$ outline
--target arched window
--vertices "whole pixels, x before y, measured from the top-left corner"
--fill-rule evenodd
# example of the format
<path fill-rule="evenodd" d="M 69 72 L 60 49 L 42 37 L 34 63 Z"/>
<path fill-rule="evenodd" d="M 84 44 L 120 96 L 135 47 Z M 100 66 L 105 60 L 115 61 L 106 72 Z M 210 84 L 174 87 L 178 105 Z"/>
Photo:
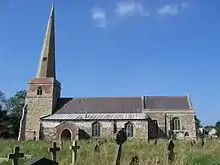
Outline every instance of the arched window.
<path fill-rule="evenodd" d="M 180 122 L 179 118 L 175 117 L 172 119 L 172 130 L 180 130 Z"/>
<path fill-rule="evenodd" d="M 42 95 L 43 92 L 42 87 L 38 87 L 37 90 L 37 95 Z"/>
<path fill-rule="evenodd" d="M 36 131 L 34 131 L 33 134 L 34 138 L 32 139 L 36 140 Z"/>
<path fill-rule="evenodd" d="M 101 126 L 99 122 L 94 122 L 92 125 L 92 137 L 100 137 L 100 128 Z"/>
<path fill-rule="evenodd" d="M 117 123 L 114 119 L 113 124 L 113 132 L 116 133 L 117 133 Z"/>
<path fill-rule="evenodd" d="M 125 130 L 127 137 L 133 137 L 133 123 L 129 122 L 128 121 L 125 125 Z"/>

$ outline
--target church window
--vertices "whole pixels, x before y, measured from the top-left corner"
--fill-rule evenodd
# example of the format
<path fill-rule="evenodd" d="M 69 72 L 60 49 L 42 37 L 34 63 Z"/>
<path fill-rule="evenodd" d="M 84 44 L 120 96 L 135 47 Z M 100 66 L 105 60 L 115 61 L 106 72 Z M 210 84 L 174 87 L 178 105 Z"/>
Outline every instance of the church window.
<path fill-rule="evenodd" d="M 92 137 L 99 137 L 100 135 L 100 127 L 101 127 L 100 123 L 96 121 L 96 123 L 95 121 L 92 125 Z"/>
<path fill-rule="evenodd" d="M 179 118 L 175 117 L 172 119 L 172 130 L 180 130 L 180 122 Z"/>
<path fill-rule="evenodd" d="M 43 92 L 42 87 L 38 87 L 37 90 L 37 95 L 42 95 Z"/>
<path fill-rule="evenodd" d="M 113 132 L 116 133 L 117 133 L 117 122 L 115 121 L 113 121 Z"/>
<path fill-rule="evenodd" d="M 129 122 L 125 124 L 125 130 L 127 137 L 133 137 L 133 123 Z"/>
<path fill-rule="evenodd" d="M 36 131 L 34 131 L 33 134 L 33 139 L 36 140 Z"/>

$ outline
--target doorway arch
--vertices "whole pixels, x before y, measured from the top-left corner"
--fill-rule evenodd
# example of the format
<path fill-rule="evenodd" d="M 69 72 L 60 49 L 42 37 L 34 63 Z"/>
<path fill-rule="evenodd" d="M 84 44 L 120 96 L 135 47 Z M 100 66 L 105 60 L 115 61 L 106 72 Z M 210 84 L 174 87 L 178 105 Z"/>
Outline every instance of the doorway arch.
<path fill-rule="evenodd" d="M 71 140 L 71 131 L 68 129 L 64 129 L 61 133 L 60 139 L 63 140 Z"/>

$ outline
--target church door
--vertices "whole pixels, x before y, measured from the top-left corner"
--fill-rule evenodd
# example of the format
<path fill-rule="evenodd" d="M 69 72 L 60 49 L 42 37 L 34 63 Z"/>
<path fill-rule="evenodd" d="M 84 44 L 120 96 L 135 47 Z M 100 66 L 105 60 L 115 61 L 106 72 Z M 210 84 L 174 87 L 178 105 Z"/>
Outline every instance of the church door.
<path fill-rule="evenodd" d="M 71 132 L 67 129 L 66 129 L 62 131 L 61 136 L 61 140 L 71 140 Z"/>

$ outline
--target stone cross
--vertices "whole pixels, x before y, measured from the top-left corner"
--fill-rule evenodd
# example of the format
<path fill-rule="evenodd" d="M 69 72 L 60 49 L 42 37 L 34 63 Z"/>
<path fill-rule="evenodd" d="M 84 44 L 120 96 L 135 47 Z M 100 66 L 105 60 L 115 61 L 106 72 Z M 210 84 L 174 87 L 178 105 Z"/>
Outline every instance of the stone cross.
<path fill-rule="evenodd" d="M 77 150 L 81 149 L 79 148 L 81 147 L 77 145 L 77 141 L 73 141 L 73 145 L 69 148 L 73 151 L 72 154 L 72 165 L 74 165 L 77 159 Z"/>
<path fill-rule="evenodd" d="M 24 153 L 19 153 L 19 146 L 16 146 L 14 150 L 14 153 L 10 154 L 9 155 L 9 159 L 13 159 L 13 165 L 18 165 L 19 158 L 23 158 L 24 157 Z"/>
<path fill-rule="evenodd" d="M 56 161 L 57 153 L 55 152 L 60 151 L 60 150 L 59 146 L 58 148 L 56 142 L 53 142 L 52 148 L 49 149 L 49 150 L 52 154 L 52 159 L 55 163 Z"/>

